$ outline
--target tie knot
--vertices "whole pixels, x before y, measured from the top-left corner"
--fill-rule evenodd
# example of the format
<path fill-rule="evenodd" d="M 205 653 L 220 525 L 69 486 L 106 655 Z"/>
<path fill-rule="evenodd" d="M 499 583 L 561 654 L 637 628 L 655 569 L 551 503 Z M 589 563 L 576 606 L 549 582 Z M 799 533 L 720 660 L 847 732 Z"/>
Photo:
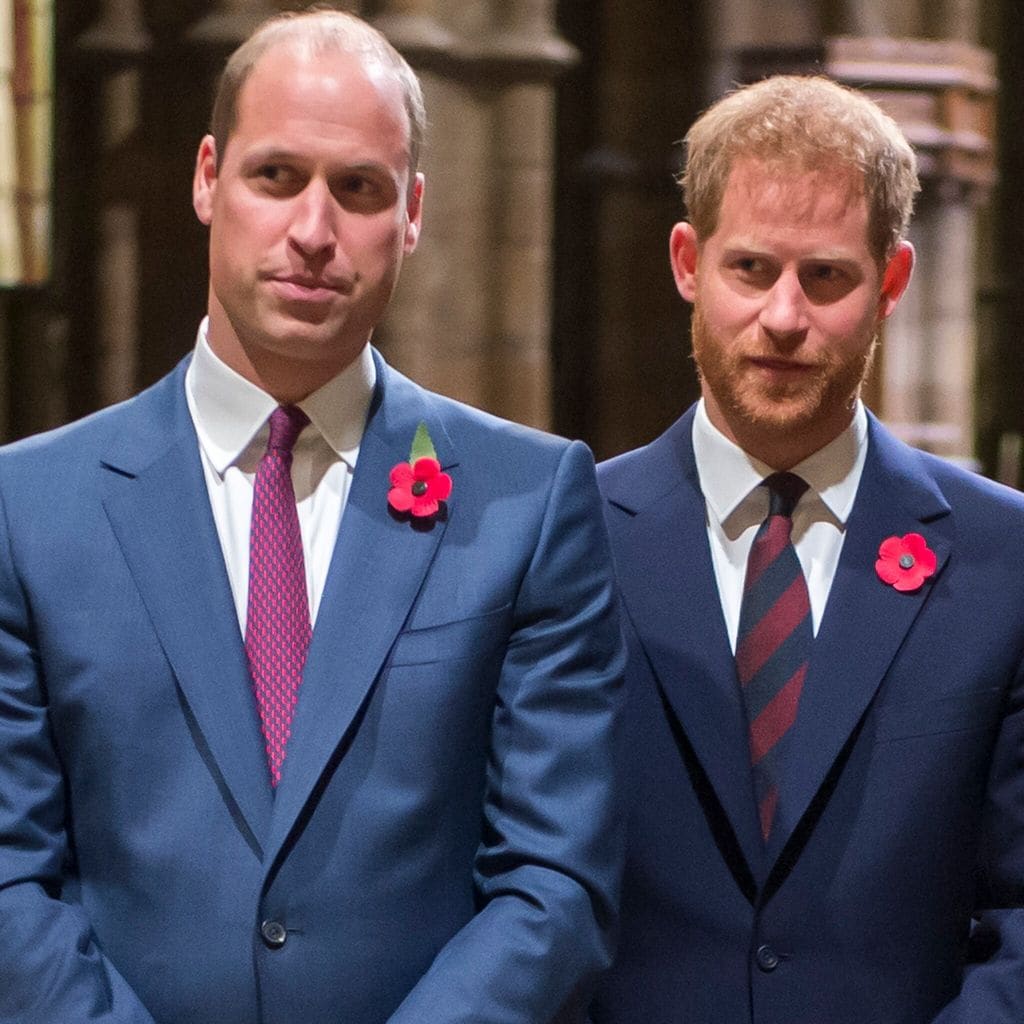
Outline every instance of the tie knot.
<path fill-rule="evenodd" d="M 799 499 L 808 488 L 807 482 L 797 475 L 787 472 L 779 472 L 771 475 L 762 482 L 769 489 L 770 501 L 768 517 L 781 516 L 791 519 L 796 505 Z"/>
<path fill-rule="evenodd" d="M 303 428 L 310 422 L 304 411 L 293 405 L 276 407 L 269 419 L 270 433 L 267 448 L 290 452 Z"/>

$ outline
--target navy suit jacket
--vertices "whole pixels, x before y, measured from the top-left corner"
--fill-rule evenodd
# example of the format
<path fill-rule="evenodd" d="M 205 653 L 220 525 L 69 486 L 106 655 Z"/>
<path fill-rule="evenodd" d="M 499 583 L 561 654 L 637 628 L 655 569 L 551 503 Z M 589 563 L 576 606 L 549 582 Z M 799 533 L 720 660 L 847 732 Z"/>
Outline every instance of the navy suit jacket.
<path fill-rule="evenodd" d="M 811 658 L 772 837 L 762 844 L 752 789 L 745 716 L 717 591 L 691 437 L 693 409 L 653 444 L 598 467 L 627 618 L 627 728 L 632 801 L 618 958 L 592 1009 L 593 1024 L 1019 1024 L 1024 1014 L 1024 503 L 1023 496 L 905 446 L 870 417 L 868 454 L 839 563 Z M 918 531 L 938 556 L 937 572 L 918 592 L 901 593 L 881 581 L 874 568 L 881 541 Z"/>
<path fill-rule="evenodd" d="M 137 398 L 59 431 L 10 446 L 0 456 L 0 1018 L 19 1024 L 161 1024 L 534 1023 L 572 1018 L 587 979 L 608 963 L 622 857 L 610 761 L 624 663 L 607 544 L 590 454 L 583 446 L 510 425 L 425 391 L 378 361 L 378 383 L 312 640 L 281 783 L 272 796 L 244 652 L 184 394 L 184 366 Z M 405 459 L 419 422 L 426 422 L 453 485 L 447 516 L 423 527 L 390 515 L 386 500 L 390 467 Z M 262 941 L 261 923 L 282 924 L 284 944 Z"/>

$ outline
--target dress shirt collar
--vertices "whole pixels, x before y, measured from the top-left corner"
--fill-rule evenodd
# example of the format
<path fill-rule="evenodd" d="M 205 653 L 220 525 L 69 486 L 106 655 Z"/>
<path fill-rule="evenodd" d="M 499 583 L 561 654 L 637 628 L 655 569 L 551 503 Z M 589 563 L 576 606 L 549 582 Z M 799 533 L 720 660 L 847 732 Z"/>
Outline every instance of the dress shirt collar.
<path fill-rule="evenodd" d="M 205 318 L 199 327 L 194 355 L 186 376 L 186 389 L 199 440 L 211 464 L 220 475 L 243 454 L 264 426 L 278 403 L 271 396 L 226 365 L 211 349 L 207 337 L 207 322 Z M 376 370 L 370 348 L 367 344 L 355 360 L 339 374 L 298 404 L 330 448 L 354 470 L 367 413 L 376 382 Z"/>
<path fill-rule="evenodd" d="M 693 422 L 693 441 L 696 464 L 709 515 L 723 525 L 774 469 L 747 453 L 721 433 L 711 422 L 701 398 Z M 816 495 L 837 525 L 844 526 L 852 509 L 867 452 L 867 417 L 862 403 L 858 399 L 852 422 L 838 437 L 794 467 L 792 471 L 808 482 L 810 495 Z"/>

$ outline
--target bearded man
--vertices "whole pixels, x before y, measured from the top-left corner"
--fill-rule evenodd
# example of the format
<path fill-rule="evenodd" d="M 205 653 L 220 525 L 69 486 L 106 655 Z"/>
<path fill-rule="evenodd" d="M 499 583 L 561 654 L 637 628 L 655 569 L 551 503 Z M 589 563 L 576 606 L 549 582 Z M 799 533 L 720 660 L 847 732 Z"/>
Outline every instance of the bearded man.
<path fill-rule="evenodd" d="M 633 795 L 618 958 L 591 1010 L 594 1024 L 1006 1024 L 1024 1019 L 1024 507 L 1020 495 L 903 445 L 864 409 L 859 394 L 880 330 L 909 283 L 915 253 L 905 237 L 917 183 L 914 154 L 894 122 L 867 98 L 823 79 L 780 76 L 737 91 L 708 110 L 690 130 L 683 186 L 690 220 L 671 230 L 671 261 L 679 293 L 693 305 L 693 347 L 702 399 L 656 442 L 599 466 L 627 621 L 629 737 Z"/>

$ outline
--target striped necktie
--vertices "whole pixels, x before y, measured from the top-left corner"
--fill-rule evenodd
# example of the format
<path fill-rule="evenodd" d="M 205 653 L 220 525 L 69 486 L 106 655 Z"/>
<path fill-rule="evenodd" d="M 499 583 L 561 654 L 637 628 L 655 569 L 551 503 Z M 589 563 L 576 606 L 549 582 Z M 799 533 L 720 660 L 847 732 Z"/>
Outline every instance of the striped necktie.
<path fill-rule="evenodd" d="M 272 787 L 278 786 L 310 639 L 311 629 L 302 542 L 291 475 L 292 448 L 309 418 L 295 406 L 278 407 L 270 417 L 270 438 L 255 477 L 250 540 L 250 560 L 245 647 L 264 737 Z"/>
<path fill-rule="evenodd" d="M 764 481 L 770 492 L 769 514 L 758 530 L 749 555 L 741 608 L 736 650 L 737 671 L 744 698 L 749 731 L 749 742 L 755 794 L 763 839 L 769 839 L 778 804 L 778 784 L 787 751 L 787 738 L 797 717 L 798 705 L 808 666 L 813 636 L 808 589 L 791 537 L 793 510 L 808 484 L 792 473 L 775 473 Z"/>

